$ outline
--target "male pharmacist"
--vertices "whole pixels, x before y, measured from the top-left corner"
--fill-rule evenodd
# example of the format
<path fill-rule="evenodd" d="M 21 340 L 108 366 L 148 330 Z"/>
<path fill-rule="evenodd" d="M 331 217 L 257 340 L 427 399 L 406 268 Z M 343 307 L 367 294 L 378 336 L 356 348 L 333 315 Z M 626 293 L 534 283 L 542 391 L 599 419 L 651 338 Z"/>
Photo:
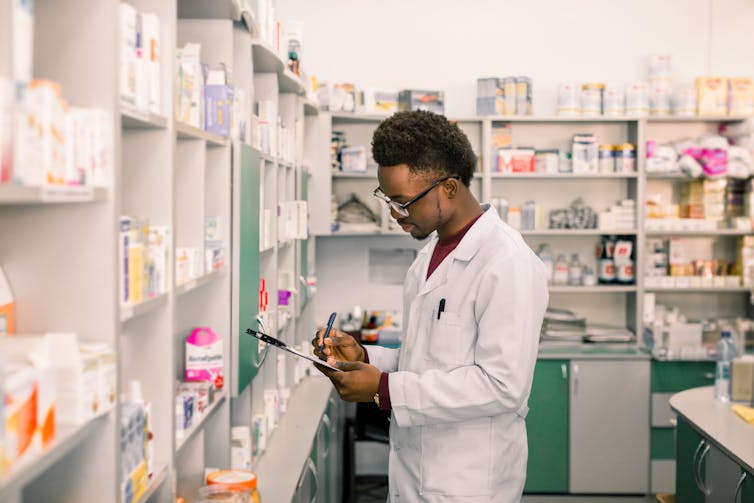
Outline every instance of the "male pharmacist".
<path fill-rule="evenodd" d="M 544 267 L 516 230 L 503 223 L 494 209 L 480 204 L 468 189 L 477 161 L 466 135 L 442 115 L 418 111 L 397 113 L 380 124 L 372 139 L 373 156 L 378 165 L 378 186 L 373 195 L 387 204 L 402 229 L 421 241 L 430 238 L 408 271 L 403 292 L 403 329 L 401 349 L 364 348 L 346 333 L 334 330 L 325 342 L 324 356 L 318 352 L 322 331 L 312 341 L 319 356 L 340 367 L 343 373 L 317 366 L 329 377 L 343 400 L 355 402 L 375 402 L 382 410 L 391 411 L 389 470 L 389 501 L 394 503 L 443 502 L 519 502 L 524 484 L 527 460 L 526 413 L 538 346 L 539 334 L 549 296 Z"/>

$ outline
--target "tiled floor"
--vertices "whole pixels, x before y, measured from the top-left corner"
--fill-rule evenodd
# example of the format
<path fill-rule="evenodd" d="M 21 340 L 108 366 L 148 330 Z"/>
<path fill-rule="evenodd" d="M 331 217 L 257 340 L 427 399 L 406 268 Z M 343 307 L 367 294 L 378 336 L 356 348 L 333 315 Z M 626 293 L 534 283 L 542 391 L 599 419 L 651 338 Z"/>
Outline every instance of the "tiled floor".
<path fill-rule="evenodd" d="M 652 496 L 626 497 L 610 496 L 571 496 L 527 495 L 522 498 L 522 503 L 652 503 L 656 502 L 656 498 Z M 385 503 L 387 498 L 387 477 L 357 477 L 356 484 L 356 503 Z"/>

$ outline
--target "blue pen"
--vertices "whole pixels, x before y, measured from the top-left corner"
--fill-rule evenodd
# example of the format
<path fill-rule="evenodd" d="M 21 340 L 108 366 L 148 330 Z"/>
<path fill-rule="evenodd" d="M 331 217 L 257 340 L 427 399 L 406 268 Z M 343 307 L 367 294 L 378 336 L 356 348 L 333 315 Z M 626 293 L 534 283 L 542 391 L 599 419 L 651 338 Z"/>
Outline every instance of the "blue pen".
<path fill-rule="evenodd" d="M 320 352 L 324 352 L 325 347 L 324 343 L 324 339 L 328 337 L 329 335 L 335 320 L 337 313 L 333 311 L 330 316 L 327 324 L 325 332 L 323 336 L 323 341 L 320 347 Z"/>

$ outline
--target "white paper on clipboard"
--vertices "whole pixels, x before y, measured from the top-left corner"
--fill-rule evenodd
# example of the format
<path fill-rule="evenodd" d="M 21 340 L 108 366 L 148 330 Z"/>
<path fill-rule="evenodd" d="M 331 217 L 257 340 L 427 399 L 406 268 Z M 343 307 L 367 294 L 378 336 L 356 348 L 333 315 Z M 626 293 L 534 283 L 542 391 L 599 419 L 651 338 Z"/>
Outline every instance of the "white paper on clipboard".
<path fill-rule="evenodd" d="M 275 348 L 283 350 L 301 358 L 307 359 L 314 363 L 318 364 L 338 372 L 344 372 L 340 369 L 333 366 L 311 354 L 304 353 L 286 345 L 285 343 L 271 336 L 251 329 L 246 329 L 247 334 L 251 335 Z"/>

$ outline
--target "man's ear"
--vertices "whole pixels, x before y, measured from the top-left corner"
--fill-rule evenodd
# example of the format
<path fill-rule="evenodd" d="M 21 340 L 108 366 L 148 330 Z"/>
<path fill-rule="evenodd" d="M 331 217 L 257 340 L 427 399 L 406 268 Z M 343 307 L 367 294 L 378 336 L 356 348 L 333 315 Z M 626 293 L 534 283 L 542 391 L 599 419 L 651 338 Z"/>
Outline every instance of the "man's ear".
<path fill-rule="evenodd" d="M 446 194 L 449 199 L 453 199 L 458 196 L 460 187 L 459 186 L 460 181 L 454 178 L 451 178 L 443 182 L 443 187 L 446 192 Z"/>

